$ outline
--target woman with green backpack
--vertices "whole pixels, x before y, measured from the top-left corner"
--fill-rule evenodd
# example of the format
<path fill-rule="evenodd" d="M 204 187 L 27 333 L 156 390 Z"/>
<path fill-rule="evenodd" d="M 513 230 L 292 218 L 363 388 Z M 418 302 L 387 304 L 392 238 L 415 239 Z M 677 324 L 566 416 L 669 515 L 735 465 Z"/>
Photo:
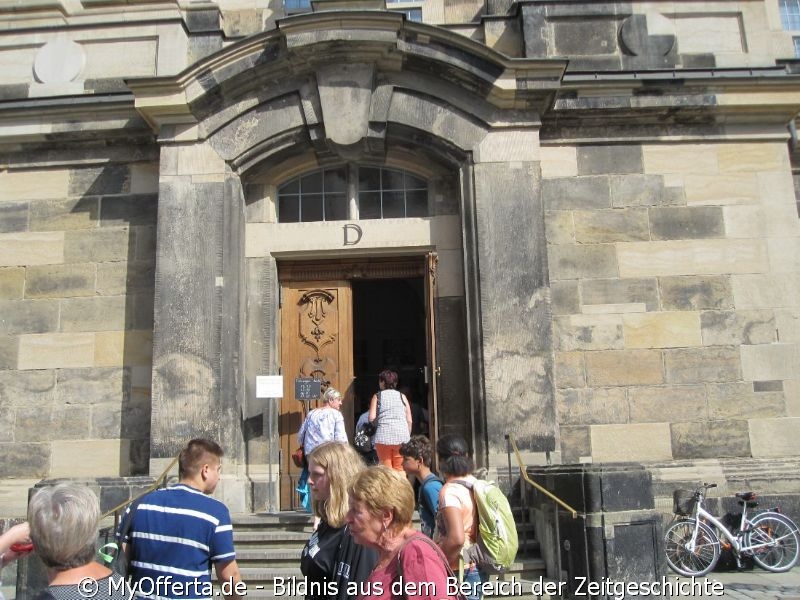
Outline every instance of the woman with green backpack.
<path fill-rule="evenodd" d="M 476 478 L 471 474 L 475 467 L 473 460 L 469 455 L 469 448 L 464 438 L 456 434 L 448 434 L 440 437 L 436 445 L 439 472 L 443 476 L 445 483 L 440 492 L 434 539 L 447 558 L 453 571 L 459 575 L 462 582 L 470 584 L 469 590 L 464 590 L 467 600 L 479 600 L 482 596 L 482 583 L 487 579 L 475 562 L 464 558 L 470 547 L 477 543 L 478 529 L 478 513 L 474 498 L 470 490 Z"/>

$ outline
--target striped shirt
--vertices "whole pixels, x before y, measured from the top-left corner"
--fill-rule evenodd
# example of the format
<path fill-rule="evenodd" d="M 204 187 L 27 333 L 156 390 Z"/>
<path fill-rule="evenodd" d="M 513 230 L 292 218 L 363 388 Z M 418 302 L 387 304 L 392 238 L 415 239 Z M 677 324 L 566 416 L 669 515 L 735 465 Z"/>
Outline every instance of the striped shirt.
<path fill-rule="evenodd" d="M 231 561 L 235 559 L 231 518 L 227 507 L 221 502 L 185 484 L 179 484 L 172 487 L 157 490 L 143 497 L 133 513 L 133 523 L 125 542 L 132 545 L 130 569 L 136 595 L 145 598 L 171 598 L 186 600 L 212 597 L 211 563 Z M 128 508 L 120 526 L 120 532 L 130 515 Z"/>

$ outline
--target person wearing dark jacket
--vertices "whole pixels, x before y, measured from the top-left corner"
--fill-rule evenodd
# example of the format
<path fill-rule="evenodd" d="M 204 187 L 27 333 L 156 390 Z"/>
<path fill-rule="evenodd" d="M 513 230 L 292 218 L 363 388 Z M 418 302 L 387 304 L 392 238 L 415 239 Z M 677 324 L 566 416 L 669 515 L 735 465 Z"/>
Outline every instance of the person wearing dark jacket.
<path fill-rule="evenodd" d="M 333 441 L 320 444 L 308 455 L 309 470 L 309 483 L 312 493 L 312 509 L 319 523 L 301 552 L 301 569 L 307 585 L 306 600 L 331 599 L 346 600 L 354 594 L 348 594 L 348 584 L 366 581 L 377 560 L 376 550 L 355 543 L 345 519 L 348 509 L 348 487 L 353 479 L 365 466 L 357 452 L 346 443 Z"/>

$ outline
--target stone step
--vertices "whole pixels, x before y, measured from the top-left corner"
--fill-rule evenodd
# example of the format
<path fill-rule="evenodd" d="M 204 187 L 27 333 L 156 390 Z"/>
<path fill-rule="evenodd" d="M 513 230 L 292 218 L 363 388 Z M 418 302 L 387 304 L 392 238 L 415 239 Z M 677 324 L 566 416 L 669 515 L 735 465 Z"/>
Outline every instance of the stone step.
<path fill-rule="evenodd" d="M 310 536 L 311 531 L 301 531 L 261 530 L 256 529 L 243 531 L 239 529 L 237 524 L 234 522 L 234 541 L 237 548 L 243 545 L 257 545 L 271 546 L 281 544 L 287 544 L 303 546 Z"/>
<path fill-rule="evenodd" d="M 241 568 L 248 567 L 291 568 L 299 565 L 300 557 L 302 546 L 291 548 L 236 548 L 236 554 L 237 562 Z"/>

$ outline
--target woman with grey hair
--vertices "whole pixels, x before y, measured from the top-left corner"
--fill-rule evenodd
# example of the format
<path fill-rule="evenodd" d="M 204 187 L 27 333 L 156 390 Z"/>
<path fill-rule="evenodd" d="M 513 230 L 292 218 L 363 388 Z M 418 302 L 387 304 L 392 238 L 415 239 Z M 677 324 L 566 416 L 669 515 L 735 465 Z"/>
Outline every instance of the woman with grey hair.
<path fill-rule="evenodd" d="M 96 495 L 88 487 L 71 484 L 59 484 L 55 486 L 42 488 L 33 495 L 28 508 L 28 521 L 30 528 L 30 535 L 35 551 L 46 567 L 49 586 L 38 594 L 34 600 L 84 600 L 89 596 L 96 600 L 129 598 L 129 589 L 123 580 L 107 568 L 94 560 L 99 531 L 100 509 Z"/>

